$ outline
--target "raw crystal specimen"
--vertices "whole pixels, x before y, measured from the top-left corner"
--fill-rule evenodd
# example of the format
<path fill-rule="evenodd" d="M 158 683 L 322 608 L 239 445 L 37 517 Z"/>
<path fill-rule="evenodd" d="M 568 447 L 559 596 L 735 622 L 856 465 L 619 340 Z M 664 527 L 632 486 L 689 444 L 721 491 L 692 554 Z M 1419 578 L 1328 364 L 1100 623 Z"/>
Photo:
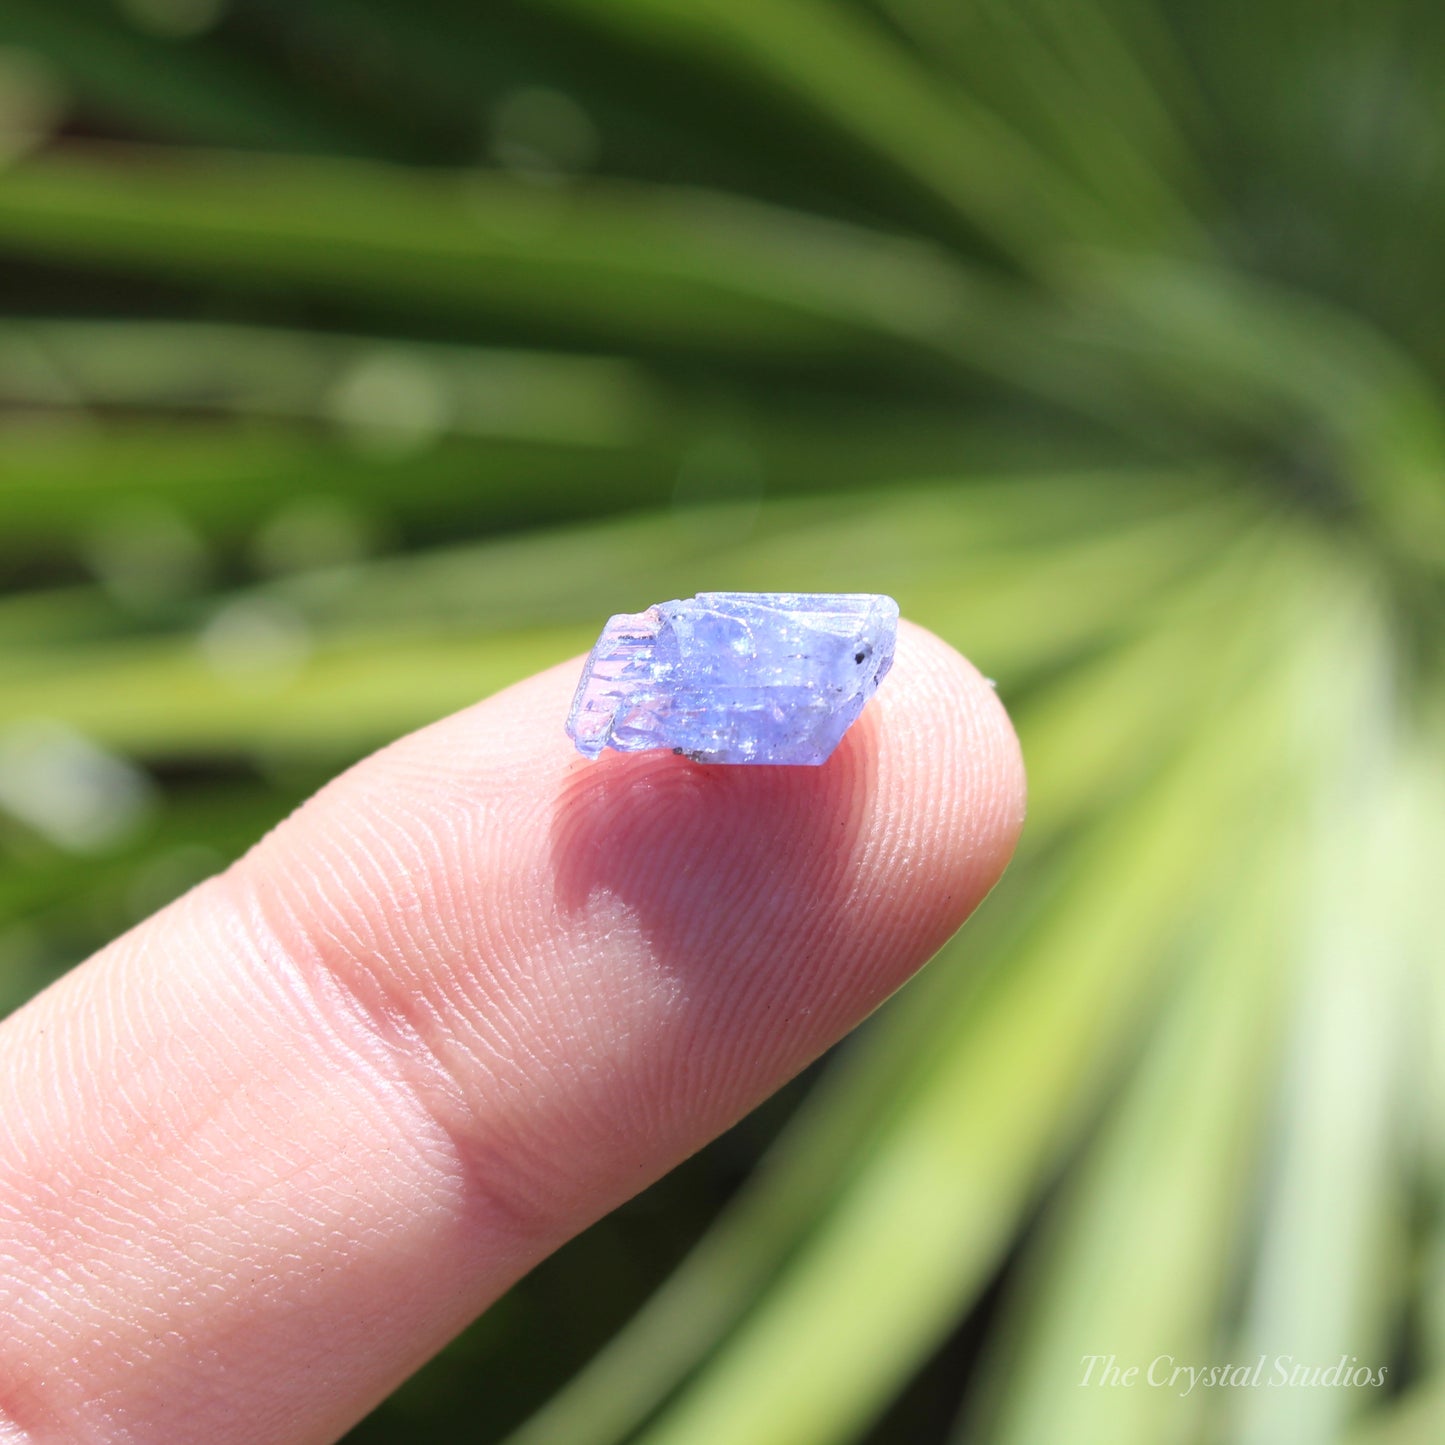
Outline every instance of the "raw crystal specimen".
<path fill-rule="evenodd" d="M 585 665 L 566 725 L 579 751 L 592 760 L 606 747 L 626 751 L 665 748 L 699 762 L 818 765 L 828 758 L 892 664 L 899 612 L 891 597 L 864 594 L 716 593 L 656 604 L 640 614 L 616 614 L 606 624 Z"/>

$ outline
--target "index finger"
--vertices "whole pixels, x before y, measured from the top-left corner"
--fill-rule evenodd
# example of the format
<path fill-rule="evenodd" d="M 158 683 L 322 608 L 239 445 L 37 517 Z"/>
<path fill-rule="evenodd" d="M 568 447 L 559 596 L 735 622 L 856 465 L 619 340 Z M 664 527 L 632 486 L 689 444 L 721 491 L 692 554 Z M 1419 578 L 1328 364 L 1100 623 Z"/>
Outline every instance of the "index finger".
<path fill-rule="evenodd" d="M 333 1438 L 368 1410 L 537 1260 L 720 1132 L 872 1010 L 945 940 L 1003 871 L 1022 821 L 1023 777 L 1016 741 L 992 690 L 954 650 L 905 624 L 891 676 L 824 768 L 713 768 L 662 753 L 580 760 L 560 731 L 578 664 L 553 669 L 392 746 L 331 784 L 242 860 L 76 970 L 1 1027 L 0 1316 L 13 1324 L 0 1346 L 0 1434 L 38 1439 L 302 1441 Z"/>

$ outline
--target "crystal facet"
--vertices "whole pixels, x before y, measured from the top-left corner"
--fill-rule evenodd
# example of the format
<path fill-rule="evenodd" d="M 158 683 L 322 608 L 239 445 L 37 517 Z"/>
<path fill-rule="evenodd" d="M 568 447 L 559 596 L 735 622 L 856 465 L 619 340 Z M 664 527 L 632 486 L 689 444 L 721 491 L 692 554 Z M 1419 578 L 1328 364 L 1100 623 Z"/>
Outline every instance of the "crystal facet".
<path fill-rule="evenodd" d="M 699 762 L 818 765 L 828 758 L 892 664 L 899 612 L 893 599 L 876 594 L 711 593 L 657 604 L 638 614 L 618 614 L 609 619 L 587 660 L 565 726 L 580 752 L 594 760 L 606 746 L 623 752 L 666 748 Z"/>

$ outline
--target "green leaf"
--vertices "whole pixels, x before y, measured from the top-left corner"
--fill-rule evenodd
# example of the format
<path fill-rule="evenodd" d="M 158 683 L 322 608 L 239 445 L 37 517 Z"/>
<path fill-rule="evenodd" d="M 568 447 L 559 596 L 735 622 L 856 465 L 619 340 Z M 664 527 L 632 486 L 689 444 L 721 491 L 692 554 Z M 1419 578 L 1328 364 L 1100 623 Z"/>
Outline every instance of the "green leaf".
<path fill-rule="evenodd" d="M 1219 1318 L 1226 1306 L 1266 1119 L 1267 1085 L 1279 1053 L 1281 1009 L 1294 960 L 1293 938 L 1300 915 L 1301 778 L 1273 800 L 1276 816 L 1264 816 L 1182 964 L 1135 1075 L 1027 1254 L 1008 1317 L 995 1333 L 995 1374 L 980 1386 L 978 1417 L 957 1438 L 1010 1444 L 1057 1439 L 1125 1445 L 1195 1439 L 1212 1391 L 1186 1374 L 1175 1384 L 1174 1368 L 1205 1370 L 1218 1361 Z M 1104 1371 L 1134 1371 L 1126 1384 L 1113 1383 Z"/>
<path fill-rule="evenodd" d="M 303 88 L 280 87 L 264 68 L 241 59 L 234 50 L 191 43 L 182 54 L 174 40 L 124 22 L 115 7 L 90 0 L 69 0 L 59 5 L 43 0 L 7 0 L 0 17 L 0 45 L 32 48 L 43 55 L 92 102 L 116 117 L 154 126 L 165 133 L 223 145 L 348 150 L 358 147 L 356 132 L 315 104 Z"/>
<path fill-rule="evenodd" d="M 717 67 L 778 87 L 935 197 L 954 214 L 1026 266 L 1042 267 L 1058 237 L 1101 241 L 1116 230 L 1119 220 L 1097 204 L 1045 155 L 1039 153 L 972 97 L 945 89 L 883 29 L 848 7 L 811 0 L 636 0 L 604 5 L 595 0 L 550 0 L 557 7 L 636 36 L 711 59 Z"/>
<path fill-rule="evenodd" d="M 311 289 L 365 313 L 387 306 L 434 317 L 491 317 L 545 326 L 555 333 L 714 353 L 800 358 L 880 356 L 861 349 L 883 344 L 901 358 L 945 324 L 967 325 L 980 306 L 967 276 L 916 240 L 887 237 L 730 197 L 612 181 L 545 190 L 504 174 L 481 172 L 423 172 L 371 162 L 75 146 L 17 166 L 0 176 L 0 245 L 14 252 L 177 276 Z"/>
<path fill-rule="evenodd" d="M 1417 1006 L 1419 948 L 1435 931 L 1415 904 L 1430 868 L 1418 851 L 1421 795 L 1441 797 L 1438 755 L 1418 759 L 1394 712 L 1387 645 L 1377 604 L 1368 597 L 1358 600 L 1336 643 L 1317 663 L 1312 743 L 1322 774 L 1316 790 L 1316 815 L 1323 819 L 1304 855 L 1310 883 L 1290 1047 L 1276 1105 L 1281 1140 L 1264 1201 L 1260 1251 L 1240 1335 L 1242 1351 L 1309 1367 L 1347 1362 L 1350 1371 L 1391 1365 L 1390 1323 L 1401 1306 L 1405 1201 L 1399 1194 L 1401 1121 L 1413 1086 L 1401 1048 Z M 1303 1431 L 1315 1439 L 1335 1439 L 1369 1397 L 1362 1389 L 1326 1389 L 1242 1391 L 1227 1415 L 1231 1436 L 1249 1444 L 1277 1439 L 1281 1430 Z"/>

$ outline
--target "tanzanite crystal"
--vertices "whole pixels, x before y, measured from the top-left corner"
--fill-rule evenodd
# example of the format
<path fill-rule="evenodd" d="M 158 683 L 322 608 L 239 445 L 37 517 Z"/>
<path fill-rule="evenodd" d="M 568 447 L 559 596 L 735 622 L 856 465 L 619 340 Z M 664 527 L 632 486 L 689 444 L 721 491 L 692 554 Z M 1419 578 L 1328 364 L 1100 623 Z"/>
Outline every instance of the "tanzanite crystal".
<path fill-rule="evenodd" d="M 864 594 L 716 593 L 657 604 L 638 614 L 618 614 L 607 622 L 585 665 L 566 725 L 579 751 L 594 760 L 606 746 L 621 751 L 665 748 L 699 762 L 818 765 L 828 758 L 892 664 L 899 612 L 891 597 Z"/>

